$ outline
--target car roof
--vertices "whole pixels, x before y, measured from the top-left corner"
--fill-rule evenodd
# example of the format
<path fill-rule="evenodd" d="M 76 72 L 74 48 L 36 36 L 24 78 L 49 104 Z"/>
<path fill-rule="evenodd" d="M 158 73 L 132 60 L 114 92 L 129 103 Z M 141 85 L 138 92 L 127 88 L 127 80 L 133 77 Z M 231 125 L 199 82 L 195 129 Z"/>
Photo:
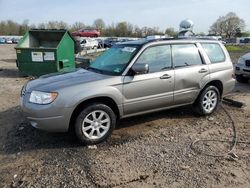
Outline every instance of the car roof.
<path fill-rule="evenodd" d="M 201 38 L 191 37 L 187 37 L 185 38 L 168 38 L 152 39 L 145 39 L 147 38 L 132 41 L 122 42 L 122 44 L 133 45 L 140 45 L 142 46 L 146 44 L 160 42 L 164 41 L 177 42 L 211 42 L 211 41 L 215 42 L 219 42 L 218 40 L 209 38 Z"/>

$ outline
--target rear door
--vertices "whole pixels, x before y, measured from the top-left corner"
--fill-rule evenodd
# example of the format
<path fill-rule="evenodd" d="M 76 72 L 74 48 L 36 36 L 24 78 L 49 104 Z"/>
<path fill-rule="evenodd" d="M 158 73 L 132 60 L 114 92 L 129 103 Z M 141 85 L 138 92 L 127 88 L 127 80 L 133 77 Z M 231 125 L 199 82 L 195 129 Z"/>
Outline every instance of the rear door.
<path fill-rule="evenodd" d="M 123 105 L 124 109 L 124 114 L 126 115 L 144 112 L 173 105 L 174 74 L 174 71 L 172 67 L 171 54 L 171 49 L 170 45 L 162 45 L 160 46 L 155 46 L 147 48 L 139 57 L 135 63 L 141 63 L 149 65 L 149 72 L 145 74 L 141 74 L 132 76 L 125 76 L 124 79 L 123 91 L 124 99 Z"/>
<path fill-rule="evenodd" d="M 191 43 L 190 44 L 173 44 L 172 47 L 173 58 L 173 62 L 175 69 L 175 75 L 174 98 L 174 105 L 187 104 L 191 103 L 195 100 L 204 84 L 209 81 L 209 69 L 208 65 L 204 63 L 203 59 L 198 49 L 195 44 Z"/>

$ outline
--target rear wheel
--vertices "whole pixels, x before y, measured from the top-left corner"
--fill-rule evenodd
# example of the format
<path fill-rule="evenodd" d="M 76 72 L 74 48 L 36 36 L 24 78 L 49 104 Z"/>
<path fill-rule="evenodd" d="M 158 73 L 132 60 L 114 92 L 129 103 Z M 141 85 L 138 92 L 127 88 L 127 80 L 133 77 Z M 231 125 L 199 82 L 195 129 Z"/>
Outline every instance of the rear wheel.
<path fill-rule="evenodd" d="M 244 77 L 241 75 L 236 75 L 236 80 L 241 83 L 248 83 L 249 79 Z"/>
<path fill-rule="evenodd" d="M 93 104 L 88 106 L 82 110 L 82 111 L 77 118 L 75 126 L 75 131 L 78 138 L 83 144 L 91 145 L 92 144 L 96 144 L 101 142 L 105 140 L 110 136 L 112 132 L 115 127 L 116 122 L 116 118 L 115 114 L 111 108 L 104 104 L 99 103 L 95 103 Z"/>
<path fill-rule="evenodd" d="M 218 88 L 214 86 L 209 86 L 203 90 L 194 104 L 194 108 L 195 112 L 199 114 L 200 115 L 208 115 L 214 112 L 216 109 L 218 105 L 220 98 L 220 94 Z"/>

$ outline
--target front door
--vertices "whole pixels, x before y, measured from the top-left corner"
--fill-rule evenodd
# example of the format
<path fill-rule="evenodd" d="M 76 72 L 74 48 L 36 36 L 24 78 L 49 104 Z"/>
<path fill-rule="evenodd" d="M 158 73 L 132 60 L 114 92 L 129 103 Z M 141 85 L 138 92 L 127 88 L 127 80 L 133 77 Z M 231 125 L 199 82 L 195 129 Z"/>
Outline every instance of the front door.
<path fill-rule="evenodd" d="M 149 68 L 149 72 L 148 73 L 131 76 L 125 76 L 124 79 L 123 89 L 124 101 L 123 100 L 124 115 L 129 115 L 161 108 L 169 106 L 173 104 L 174 75 L 174 71 L 172 67 L 171 53 L 171 49 L 170 45 L 162 45 L 150 47 L 144 50 L 135 63 L 139 63 L 148 64 Z"/>

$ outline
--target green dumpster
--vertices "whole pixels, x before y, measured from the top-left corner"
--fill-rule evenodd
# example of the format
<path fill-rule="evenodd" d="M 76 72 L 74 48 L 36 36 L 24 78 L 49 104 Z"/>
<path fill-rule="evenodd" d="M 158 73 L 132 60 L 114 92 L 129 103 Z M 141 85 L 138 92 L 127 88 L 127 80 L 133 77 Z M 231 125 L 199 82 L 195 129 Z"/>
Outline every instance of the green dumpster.
<path fill-rule="evenodd" d="M 20 41 L 16 47 L 17 61 L 17 66 L 21 74 L 25 76 L 39 76 L 50 73 L 56 72 L 65 71 L 75 68 L 75 55 L 74 57 L 75 49 L 75 40 L 68 31 L 64 30 L 29 30 Z"/>

